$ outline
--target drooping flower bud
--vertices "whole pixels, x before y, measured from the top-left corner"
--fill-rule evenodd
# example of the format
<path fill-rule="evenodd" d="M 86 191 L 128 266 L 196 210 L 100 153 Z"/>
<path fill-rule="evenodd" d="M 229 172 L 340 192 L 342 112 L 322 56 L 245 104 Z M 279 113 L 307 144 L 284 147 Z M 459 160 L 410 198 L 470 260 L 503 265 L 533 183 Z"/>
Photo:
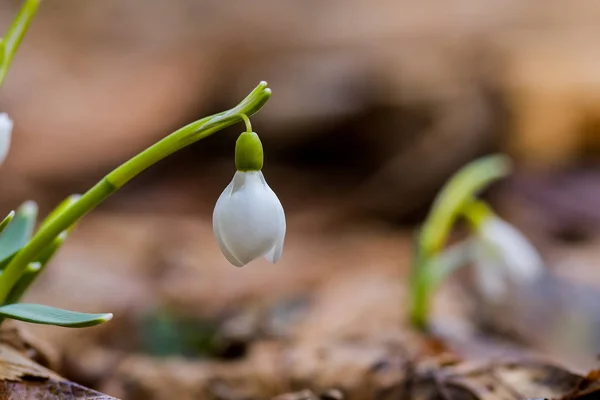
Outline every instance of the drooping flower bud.
<path fill-rule="evenodd" d="M 215 236 L 223 254 L 231 264 L 240 267 L 263 255 L 274 264 L 281 256 L 286 228 L 285 214 L 279 199 L 267 184 L 261 171 L 263 160 L 262 144 L 255 132 L 243 132 L 236 142 L 235 158 L 237 170 L 232 181 L 226 188 L 217 201 L 213 215 L 213 228 Z"/>

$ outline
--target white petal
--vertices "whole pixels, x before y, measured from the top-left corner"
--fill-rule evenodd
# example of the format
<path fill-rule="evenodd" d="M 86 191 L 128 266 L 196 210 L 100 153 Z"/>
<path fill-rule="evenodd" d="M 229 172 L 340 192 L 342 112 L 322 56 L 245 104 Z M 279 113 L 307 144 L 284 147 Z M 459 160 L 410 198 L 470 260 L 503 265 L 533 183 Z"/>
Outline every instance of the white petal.
<path fill-rule="evenodd" d="M 282 255 L 283 248 L 286 231 L 286 222 L 285 213 L 282 205 L 279 202 L 278 211 L 279 217 L 281 225 L 280 233 L 275 243 L 274 247 L 265 254 L 265 258 L 272 263 L 276 263 L 280 259 Z M 269 189 L 272 193 L 272 191 L 269 186 Z M 265 181 L 265 185 L 268 186 Z M 276 196 L 274 192 L 272 194 Z"/>
<path fill-rule="evenodd" d="M 521 232 L 508 223 L 498 218 L 494 218 L 485 222 L 482 231 L 486 240 L 497 248 L 497 255 L 505 266 L 507 277 L 518 283 L 527 283 L 534 280 L 544 273 L 544 263 L 539 254 L 533 246 Z"/>
<path fill-rule="evenodd" d="M 266 183 L 260 171 L 243 172 L 237 171 L 229 188 L 224 191 L 215 208 L 213 219 L 215 234 L 229 253 L 230 257 L 239 264 L 244 265 L 255 259 L 264 255 L 275 247 L 279 240 L 285 233 L 285 218 L 281 204 L 275 194 Z"/>
<path fill-rule="evenodd" d="M 237 259 L 229 250 L 227 246 L 223 240 L 221 235 L 219 231 L 215 230 L 214 229 L 215 237 L 220 248 L 223 254 L 228 261 L 233 265 L 237 267 L 241 267 L 245 265 L 246 264 L 242 262 Z"/>
<path fill-rule="evenodd" d="M 3 163 L 6 158 L 7 157 L 11 142 L 13 123 L 6 113 L 0 113 L 0 163 Z"/>
<path fill-rule="evenodd" d="M 223 254 L 228 261 L 235 266 L 240 267 L 244 265 L 231 254 L 226 244 L 223 240 L 221 233 L 219 229 L 219 225 L 218 220 L 223 208 L 224 204 L 231 194 L 233 183 L 232 181 L 225 189 L 222 193 L 217 201 L 213 214 L 213 231 L 218 244 Z"/>
<path fill-rule="evenodd" d="M 475 273 L 475 281 L 480 292 L 485 298 L 491 301 L 496 302 L 503 298 L 507 292 L 505 272 L 502 265 L 494 262 L 489 256 L 485 248 L 485 244 L 476 242 L 473 251 L 474 251 Z"/>
<path fill-rule="evenodd" d="M 224 256 L 231 264 L 237 267 L 242 267 L 247 264 L 245 263 L 244 263 L 240 261 L 232 254 L 231 254 L 227 248 L 220 239 L 221 238 L 217 237 L 217 240 Z"/>
<path fill-rule="evenodd" d="M 544 270 L 544 263 L 540 256 L 530 243 L 523 239 L 518 245 L 513 245 L 512 251 L 505 254 L 505 261 L 507 268 L 508 276 L 517 282 L 524 283 L 532 282 L 542 275 Z"/>
<path fill-rule="evenodd" d="M 274 247 L 265 255 L 265 258 L 272 263 L 275 263 L 281 258 L 283 249 L 284 241 L 286 230 L 286 224 L 284 212 L 281 206 L 281 215 L 283 222 L 283 230 L 279 237 L 278 237 Z"/>
<path fill-rule="evenodd" d="M 506 296 L 507 291 L 506 282 L 502 276 L 501 270 L 501 266 L 492 264 L 487 265 L 478 265 L 475 269 L 475 276 L 479 290 L 485 298 L 493 302 L 497 302 Z"/>

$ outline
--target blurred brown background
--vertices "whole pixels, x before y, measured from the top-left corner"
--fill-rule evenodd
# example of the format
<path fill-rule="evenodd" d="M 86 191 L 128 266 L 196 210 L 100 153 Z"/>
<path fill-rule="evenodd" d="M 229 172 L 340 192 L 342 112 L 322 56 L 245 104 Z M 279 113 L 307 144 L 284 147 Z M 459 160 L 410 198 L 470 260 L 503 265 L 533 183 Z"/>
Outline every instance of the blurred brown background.
<path fill-rule="evenodd" d="M 92 311 L 113 311 L 118 317 L 110 324 L 122 328 L 126 316 L 167 305 L 188 314 L 210 313 L 224 307 L 289 296 L 347 275 L 348 270 L 395 276 L 398 286 L 382 292 L 376 283 L 369 301 L 399 304 L 403 284 L 396 268 L 407 270 L 412 225 L 420 221 L 443 182 L 464 163 L 492 151 L 505 151 L 517 160 L 517 173 L 492 194 L 500 211 L 529 234 L 553 267 L 570 279 L 600 283 L 595 271 L 600 191 L 600 45 L 600 2 L 593 0 L 575 1 L 458 0 L 453 2 L 372 0 L 305 1 L 109 0 L 45 0 L 0 91 L 0 107 L 16 121 L 11 152 L 0 172 L 0 204 L 8 210 L 29 197 L 38 200 L 43 213 L 71 192 L 83 192 L 116 165 L 187 122 L 234 105 L 261 80 L 268 81 L 274 96 L 252 121 L 266 148 L 265 176 L 284 204 L 289 220 L 287 243 L 280 266 L 258 262 L 238 272 L 220 256 L 209 226 L 213 204 L 233 174 L 233 145 L 242 124 L 202 141 L 150 169 L 86 218 L 29 298 L 49 304 Z M 90 372 L 76 363 L 82 355 L 66 360 L 79 366 L 65 373 L 81 382 L 123 395 L 122 379 L 132 368 L 118 369 L 127 345 L 114 345 L 113 335 L 102 343 L 119 354 Z M 0 24 L 6 28 L 21 2 L 0 1 Z M 86 333 L 44 328 L 41 335 L 53 343 Z M 339 290 L 355 293 L 365 282 Z M 390 223 L 405 225 L 403 229 L 390 228 Z"/>
<path fill-rule="evenodd" d="M 250 6 L 244 2 L 179 1 L 79 1 L 58 0 L 44 3 L 19 53 L 0 98 L 0 105 L 17 121 L 13 149 L 3 172 L 4 199 L 15 201 L 49 191 L 59 197 L 71 191 L 81 191 L 115 165 L 172 130 L 196 118 L 232 105 L 260 80 L 268 80 L 275 94 L 271 103 L 253 120 L 267 147 L 268 174 L 275 175 L 289 167 L 309 190 L 343 192 L 369 209 L 403 217 L 422 207 L 451 172 L 478 154 L 504 148 L 525 161 L 545 167 L 569 163 L 598 146 L 595 130 L 600 52 L 595 44 L 600 7 L 593 0 L 565 6 L 564 2 L 472 1 L 411 3 L 394 1 L 309 3 L 257 1 Z M 203 167 L 227 170 L 236 129 L 200 144 L 149 173 L 158 174 L 172 166 L 192 183 Z M 2 17 L 6 24 L 19 5 L 18 1 L 2 2 Z"/>

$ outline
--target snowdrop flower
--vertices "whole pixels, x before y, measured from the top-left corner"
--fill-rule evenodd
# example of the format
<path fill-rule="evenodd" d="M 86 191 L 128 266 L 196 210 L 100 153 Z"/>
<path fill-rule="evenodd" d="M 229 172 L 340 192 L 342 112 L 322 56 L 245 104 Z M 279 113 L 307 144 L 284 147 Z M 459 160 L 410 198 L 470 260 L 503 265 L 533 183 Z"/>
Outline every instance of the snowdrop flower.
<path fill-rule="evenodd" d="M 480 290 L 485 297 L 492 301 L 500 301 L 507 293 L 509 284 L 526 285 L 536 280 L 544 271 L 544 264 L 539 254 L 523 234 L 510 224 L 495 216 L 490 216 L 479 223 L 477 235 L 473 248 L 473 257 L 475 264 L 475 278 Z"/>
<path fill-rule="evenodd" d="M 13 124 L 13 122 L 6 113 L 0 113 L 0 164 L 2 164 L 6 158 L 10 147 Z"/>
<path fill-rule="evenodd" d="M 216 204 L 213 215 L 213 228 L 215 236 L 223 254 L 230 263 L 238 267 L 242 267 L 253 260 L 263 256 L 273 264 L 281 257 L 286 229 L 286 222 L 283 208 L 277 196 L 267 184 L 261 171 L 263 163 L 262 143 L 255 132 L 243 132 L 237 140 L 235 155 L 237 171 L 232 180 L 220 196 Z"/>

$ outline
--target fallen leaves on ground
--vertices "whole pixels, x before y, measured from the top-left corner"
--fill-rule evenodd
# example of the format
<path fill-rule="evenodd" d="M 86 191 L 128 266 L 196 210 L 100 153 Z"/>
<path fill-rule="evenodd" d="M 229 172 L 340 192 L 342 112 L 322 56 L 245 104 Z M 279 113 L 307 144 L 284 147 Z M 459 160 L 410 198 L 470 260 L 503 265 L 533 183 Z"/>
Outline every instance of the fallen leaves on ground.
<path fill-rule="evenodd" d="M 116 313 L 114 321 L 82 333 L 37 327 L 36 332 L 52 342 L 65 354 L 65 376 L 117 397 L 130 400 L 209 399 L 232 400 L 265 399 L 292 392 L 310 398 L 329 400 L 331 393 L 353 399 L 466 399 L 501 400 L 527 398 L 579 399 L 600 394 L 596 375 L 585 376 L 543 356 L 534 346 L 520 346 L 504 338 L 484 337 L 465 306 L 471 299 L 450 281 L 436 296 L 432 320 L 436 322 L 435 337 L 425 337 L 406 326 L 406 279 L 410 260 L 411 234 L 390 229 L 346 226 L 329 230 L 308 214 L 290 216 L 285 258 L 275 266 L 260 261 L 240 270 L 226 264 L 215 243 L 209 221 L 176 216 L 156 218 L 104 214 L 87 219 L 30 296 L 33 301 L 66 307 L 75 305 L 86 312 L 101 308 Z M 235 343 L 236 352 L 200 351 L 195 357 L 177 345 L 172 355 L 149 353 L 138 332 L 148 327 L 146 315 L 160 316 L 163 311 L 173 319 L 151 318 L 154 338 L 165 327 L 170 337 L 184 338 L 186 327 L 209 323 L 206 333 L 214 337 L 202 343 Z"/>
<path fill-rule="evenodd" d="M 54 400 L 110 400 L 114 398 L 69 381 L 34 362 L 16 350 L 5 344 L 0 344 L 0 400 L 35 399 Z"/>

